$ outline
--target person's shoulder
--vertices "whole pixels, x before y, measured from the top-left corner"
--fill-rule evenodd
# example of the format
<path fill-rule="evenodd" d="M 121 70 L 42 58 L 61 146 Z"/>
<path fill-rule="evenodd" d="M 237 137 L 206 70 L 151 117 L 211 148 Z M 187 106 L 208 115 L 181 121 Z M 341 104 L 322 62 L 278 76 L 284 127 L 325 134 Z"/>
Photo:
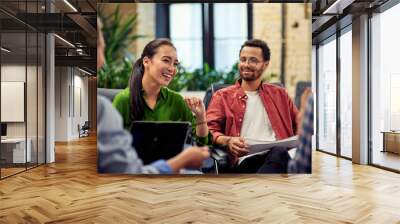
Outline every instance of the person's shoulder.
<path fill-rule="evenodd" d="M 270 92 L 271 94 L 278 95 L 288 95 L 287 92 L 287 91 L 284 87 L 277 85 L 265 82 L 261 85 L 263 86 L 263 90 L 266 91 Z"/>
<path fill-rule="evenodd" d="M 162 95 L 163 93 L 168 95 L 169 96 L 174 97 L 178 97 L 182 98 L 181 94 L 176 91 L 173 90 L 166 87 L 162 87 L 161 89 Z"/>
<path fill-rule="evenodd" d="M 179 102 L 184 102 L 184 98 L 180 93 L 170 89 L 166 87 L 162 87 L 161 90 L 162 97 L 165 97 L 168 101 Z"/>
<path fill-rule="evenodd" d="M 215 90 L 215 95 L 220 95 L 226 97 L 234 96 L 232 95 L 237 92 L 238 90 L 239 92 L 239 88 L 234 84 L 229 86 L 228 86 L 220 89 L 216 91 Z"/>
<path fill-rule="evenodd" d="M 121 91 L 115 96 L 113 101 L 113 105 L 119 104 L 120 102 L 124 102 L 129 101 L 130 96 L 130 92 L 129 88 L 126 88 Z"/>
<path fill-rule="evenodd" d="M 176 105 L 179 107 L 185 107 L 186 105 L 184 97 L 178 92 L 170 89 L 166 87 L 162 87 L 161 91 L 162 92 L 160 93 L 164 95 L 161 97 L 165 97 L 164 99 L 172 105 Z"/>
<path fill-rule="evenodd" d="M 273 91 L 285 91 L 285 88 L 280 84 L 274 84 L 266 82 L 263 82 L 262 85 L 264 89 L 267 89 Z"/>
<path fill-rule="evenodd" d="M 99 115 L 102 115 L 104 110 L 107 106 L 111 104 L 111 102 L 107 99 L 104 97 L 100 95 L 97 95 L 97 112 L 99 116 L 97 117 L 102 117 Z"/>
<path fill-rule="evenodd" d="M 118 113 L 117 113 L 115 108 L 114 108 L 109 100 L 109 99 L 106 98 L 98 95 L 97 98 L 97 115 L 98 113 L 97 119 L 98 123 L 104 123 L 104 120 L 118 120 L 119 123 L 121 120 Z"/>
<path fill-rule="evenodd" d="M 163 98 L 164 96 L 167 103 L 167 104 L 173 106 L 175 112 L 176 111 L 178 113 L 185 113 L 190 110 L 187 105 L 184 98 L 180 93 L 170 89 L 166 87 L 162 87 L 161 92 Z"/>

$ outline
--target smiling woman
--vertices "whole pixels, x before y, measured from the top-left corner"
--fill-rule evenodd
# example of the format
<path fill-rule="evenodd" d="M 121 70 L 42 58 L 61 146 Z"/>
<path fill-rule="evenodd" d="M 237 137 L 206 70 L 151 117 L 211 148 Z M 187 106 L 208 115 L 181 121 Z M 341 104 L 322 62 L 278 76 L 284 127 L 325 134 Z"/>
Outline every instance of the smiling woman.
<path fill-rule="evenodd" d="M 178 63 L 176 48 L 168 39 L 155 39 L 146 45 L 139 59 L 135 62 L 132 74 L 130 78 L 129 87 L 115 97 L 113 104 L 122 115 L 124 122 L 124 127 L 128 128 L 133 121 L 143 120 L 152 121 L 188 121 L 192 123 L 192 136 L 196 136 L 197 143 L 203 145 L 208 143 L 208 129 L 206 124 L 205 111 L 204 105 L 200 99 L 196 98 L 184 98 L 179 94 L 171 90 L 166 87 L 176 75 Z"/>

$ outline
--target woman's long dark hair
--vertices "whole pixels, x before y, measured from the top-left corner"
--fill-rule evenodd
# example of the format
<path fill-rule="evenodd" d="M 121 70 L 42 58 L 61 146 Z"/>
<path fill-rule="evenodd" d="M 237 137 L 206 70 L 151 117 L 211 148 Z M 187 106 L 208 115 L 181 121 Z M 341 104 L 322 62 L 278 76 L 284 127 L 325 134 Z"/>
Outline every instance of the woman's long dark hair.
<path fill-rule="evenodd" d="M 130 100 L 130 106 L 131 116 L 130 114 L 131 121 L 142 120 L 144 116 L 144 109 L 145 103 L 143 99 L 142 92 L 143 87 L 142 86 L 142 81 L 144 73 L 143 57 L 147 57 L 151 59 L 157 52 L 158 48 L 165 45 L 175 48 L 171 41 L 163 38 L 159 38 L 151 41 L 145 47 L 142 53 L 140 58 L 137 60 L 133 66 L 133 70 L 129 81 L 130 95 L 131 93 Z"/>

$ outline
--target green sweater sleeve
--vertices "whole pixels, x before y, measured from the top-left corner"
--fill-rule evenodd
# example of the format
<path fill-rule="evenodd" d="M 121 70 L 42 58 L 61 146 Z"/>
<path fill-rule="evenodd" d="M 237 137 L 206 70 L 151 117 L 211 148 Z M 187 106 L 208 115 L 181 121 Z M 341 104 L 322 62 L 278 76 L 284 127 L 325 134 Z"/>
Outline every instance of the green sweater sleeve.
<path fill-rule="evenodd" d="M 129 88 L 126 88 L 116 95 L 113 101 L 113 105 L 121 115 L 123 119 L 124 128 L 127 129 L 129 128 L 131 122 L 130 119 L 130 93 Z"/>

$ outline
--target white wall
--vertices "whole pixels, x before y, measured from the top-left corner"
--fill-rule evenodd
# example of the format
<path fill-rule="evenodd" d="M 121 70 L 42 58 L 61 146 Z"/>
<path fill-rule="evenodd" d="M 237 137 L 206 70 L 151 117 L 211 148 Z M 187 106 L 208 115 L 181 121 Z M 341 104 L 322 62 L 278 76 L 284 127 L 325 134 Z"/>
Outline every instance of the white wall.
<path fill-rule="evenodd" d="M 88 78 L 83 76 L 81 72 L 75 68 L 69 67 L 56 67 L 56 83 L 55 102 L 56 130 L 55 141 L 67 141 L 79 138 L 78 128 L 78 124 L 83 125 L 88 119 Z M 80 105 L 82 110 L 80 112 Z"/>
<path fill-rule="evenodd" d="M 83 73 L 78 73 L 81 75 L 76 75 L 76 72 L 80 70 L 75 70 L 74 84 L 75 88 L 74 96 L 75 100 L 75 105 L 77 105 L 78 105 L 78 107 L 76 106 L 75 107 L 75 112 L 74 127 L 77 127 L 78 124 L 83 125 L 85 121 L 88 121 L 88 104 L 89 106 L 88 99 L 88 77 L 86 76 L 81 76 L 82 74 Z M 74 131 L 75 135 L 78 135 L 77 128 L 74 128 L 73 132 Z M 78 103 L 77 100 L 81 100 L 80 105 L 79 105 L 79 101 Z M 81 106 L 81 111 L 79 111 L 79 107 L 80 106 Z M 80 99 L 78 98 L 79 94 L 80 94 Z M 80 93 L 77 93 L 79 89 Z"/>
<path fill-rule="evenodd" d="M 2 65 L 1 68 L 1 81 L 12 81 L 25 82 L 26 69 L 25 65 L 11 64 L 7 64 L 9 65 Z M 7 122 L 7 136 L 10 137 L 25 137 L 25 122 Z M 7 108 L 1 108 L 1 110 L 7 110 Z M 29 66 L 28 65 L 28 70 L 30 70 Z"/>
<path fill-rule="evenodd" d="M 24 122 L 24 118 L 25 86 L 25 82 L 7 82 L 1 81 L 1 108 L 5 108 L 1 110 L 1 122 Z"/>
<path fill-rule="evenodd" d="M 44 76 L 41 66 L 35 66 L 13 63 L 15 64 L 4 64 L 1 66 L 2 82 L 22 82 L 26 83 L 26 107 L 24 102 L 22 102 L 23 106 L 18 109 L 13 108 L 9 106 L 5 108 L 2 101 L 3 108 L 1 107 L 2 112 L 11 113 L 16 113 L 11 110 L 20 110 L 19 112 L 27 115 L 26 120 L 19 122 L 6 122 L 7 126 L 7 137 L 12 138 L 24 138 L 25 134 L 32 144 L 28 147 L 31 148 L 32 161 L 35 162 L 38 157 L 39 159 L 38 163 L 44 163 L 45 143 L 44 136 L 45 132 L 44 127 L 45 124 L 43 108 L 44 110 L 44 84 L 43 80 Z M 24 94 L 24 90 L 19 90 L 21 94 Z M 7 95 L 2 95 L 2 98 L 7 97 Z M 2 89 L 2 93 L 4 94 L 4 89 Z M 37 157 L 37 152 L 40 155 Z"/>
<path fill-rule="evenodd" d="M 26 69 L 25 65 L 20 65 L 16 64 L 12 65 L 8 64 L 10 65 L 2 65 L 1 67 L 2 73 L 1 71 L 2 78 L 1 76 L 2 81 L 21 81 L 25 82 L 25 69 Z"/>
<path fill-rule="evenodd" d="M 68 102 L 69 98 L 68 93 L 69 92 L 68 87 L 70 83 L 68 73 L 68 67 L 56 67 L 55 70 L 55 141 L 68 141 L 68 115 L 69 117 L 68 108 Z"/>

